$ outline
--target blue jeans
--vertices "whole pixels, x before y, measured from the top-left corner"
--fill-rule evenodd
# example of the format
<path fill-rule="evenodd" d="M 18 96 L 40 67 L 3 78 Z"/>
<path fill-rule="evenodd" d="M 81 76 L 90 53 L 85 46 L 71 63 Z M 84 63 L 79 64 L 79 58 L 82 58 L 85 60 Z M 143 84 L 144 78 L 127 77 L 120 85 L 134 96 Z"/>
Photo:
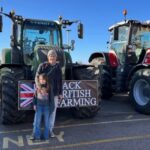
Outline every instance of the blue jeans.
<path fill-rule="evenodd" d="M 55 122 L 56 114 L 58 103 L 58 98 L 56 95 L 54 98 L 55 106 L 54 111 L 50 114 L 49 121 L 49 128 L 50 134 L 53 130 Z"/>
<path fill-rule="evenodd" d="M 45 106 L 37 105 L 37 108 L 35 113 L 34 122 L 34 127 L 33 132 L 35 139 L 40 139 L 41 137 L 41 128 L 42 114 L 44 117 L 44 128 L 45 126 L 44 131 L 44 139 L 48 139 L 49 137 L 49 116 L 50 108 L 49 106 Z"/>

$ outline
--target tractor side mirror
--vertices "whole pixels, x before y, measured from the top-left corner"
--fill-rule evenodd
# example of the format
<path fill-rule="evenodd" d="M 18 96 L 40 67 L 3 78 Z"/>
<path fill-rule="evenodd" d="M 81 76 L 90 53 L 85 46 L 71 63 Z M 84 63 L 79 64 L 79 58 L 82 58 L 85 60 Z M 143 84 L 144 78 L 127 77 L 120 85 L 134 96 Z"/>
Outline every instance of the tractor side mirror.
<path fill-rule="evenodd" d="M 118 27 L 115 27 L 114 30 L 114 40 L 118 40 L 119 38 L 119 32 Z"/>
<path fill-rule="evenodd" d="M 83 25 L 84 24 L 80 23 L 78 25 L 78 38 L 83 39 Z"/>
<path fill-rule="evenodd" d="M 2 32 L 3 22 L 2 15 L 0 15 L 0 32 Z"/>
<path fill-rule="evenodd" d="M 65 44 L 63 44 L 62 49 L 66 50 L 70 51 L 68 50 L 73 50 L 75 48 L 71 45 Z"/>
<path fill-rule="evenodd" d="M 64 43 L 62 48 L 65 50 L 72 50 L 73 51 L 74 50 L 75 40 L 71 40 L 71 45 L 65 44 Z"/>

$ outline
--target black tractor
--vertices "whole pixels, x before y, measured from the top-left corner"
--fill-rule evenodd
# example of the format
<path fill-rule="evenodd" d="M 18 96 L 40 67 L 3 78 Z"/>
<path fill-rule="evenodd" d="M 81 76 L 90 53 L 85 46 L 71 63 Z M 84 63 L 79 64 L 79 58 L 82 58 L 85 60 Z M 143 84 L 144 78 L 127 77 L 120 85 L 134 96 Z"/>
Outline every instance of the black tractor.
<path fill-rule="evenodd" d="M 62 29 L 75 23 L 79 24 L 78 25 L 78 37 L 81 38 L 83 37 L 83 24 L 77 20 L 72 21 L 68 20 L 64 20 L 60 16 L 58 21 L 54 21 L 33 19 L 26 19 L 21 16 L 16 15 L 13 11 L 7 14 L 0 11 L 0 14 L 7 17 L 11 19 L 12 23 L 11 46 L 11 48 L 3 49 L 2 52 L 2 58 L 0 68 L 0 82 L 1 112 L 0 114 L 2 123 L 7 124 L 17 123 L 23 121 L 26 115 L 26 111 L 22 110 L 18 110 L 18 82 L 24 80 L 34 80 L 36 70 L 39 64 L 47 60 L 47 54 L 49 50 L 54 49 L 56 50 L 58 57 L 58 61 L 62 69 L 63 77 L 64 80 L 98 80 L 100 75 L 99 74 L 99 69 L 98 69 L 91 65 L 86 65 L 75 63 L 73 63 L 69 52 L 67 51 L 74 48 L 74 40 L 71 45 L 65 45 L 62 43 L 63 39 L 62 33 Z M 99 94 L 98 105 L 94 107 L 77 107 L 70 109 L 75 116 L 79 118 L 87 118 L 94 117 L 98 112 L 100 108 L 100 96 Z M 0 27 L 2 27 L 2 16 L 0 16 Z"/>
<path fill-rule="evenodd" d="M 89 62 L 94 65 L 101 64 L 101 84 L 102 98 L 109 99 L 113 94 L 118 93 L 128 93 L 131 101 L 135 109 L 140 112 L 146 114 L 150 114 L 150 21 L 141 22 L 136 20 L 125 20 L 114 25 L 109 28 L 110 33 L 109 52 L 96 52 L 91 55 L 89 59 Z"/>

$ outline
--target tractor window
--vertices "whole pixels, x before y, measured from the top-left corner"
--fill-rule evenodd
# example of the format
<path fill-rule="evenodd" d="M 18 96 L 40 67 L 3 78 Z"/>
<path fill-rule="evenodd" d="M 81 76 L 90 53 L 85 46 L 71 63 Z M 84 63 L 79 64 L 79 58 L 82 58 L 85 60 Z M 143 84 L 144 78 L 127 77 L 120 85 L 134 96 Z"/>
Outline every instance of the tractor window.
<path fill-rule="evenodd" d="M 42 25 L 26 25 L 24 26 L 23 35 L 23 49 L 25 54 L 31 54 L 33 51 L 36 45 L 40 45 L 53 46 L 59 46 L 59 31 L 55 26 L 51 27 L 47 26 L 45 27 L 44 25 L 40 26 Z"/>
<path fill-rule="evenodd" d="M 128 34 L 129 28 L 128 26 L 122 26 L 118 27 L 118 32 L 119 30 L 118 35 L 118 40 L 115 40 L 113 39 L 114 35 L 113 37 L 114 33 L 114 30 L 111 31 L 111 37 L 110 41 L 111 39 L 110 45 L 110 49 L 115 51 L 118 57 L 121 64 L 124 63 L 125 59 L 125 52 L 128 38 Z"/>
<path fill-rule="evenodd" d="M 54 46 L 58 46 L 58 34 L 57 30 L 54 30 L 53 33 L 54 41 L 53 39 L 53 44 Z"/>
<path fill-rule="evenodd" d="M 146 50 L 146 49 L 150 48 L 150 28 L 146 27 L 136 26 L 134 26 L 132 31 L 132 35 L 131 42 L 134 47 L 136 56 L 138 61 L 140 56 L 140 55 L 142 52 L 142 50 Z"/>
<path fill-rule="evenodd" d="M 17 40 L 19 44 L 21 44 L 21 38 L 20 40 L 21 36 L 21 26 L 22 25 L 18 24 L 18 34 L 17 32 L 18 36 L 17 35 L 18 38 Z"/>

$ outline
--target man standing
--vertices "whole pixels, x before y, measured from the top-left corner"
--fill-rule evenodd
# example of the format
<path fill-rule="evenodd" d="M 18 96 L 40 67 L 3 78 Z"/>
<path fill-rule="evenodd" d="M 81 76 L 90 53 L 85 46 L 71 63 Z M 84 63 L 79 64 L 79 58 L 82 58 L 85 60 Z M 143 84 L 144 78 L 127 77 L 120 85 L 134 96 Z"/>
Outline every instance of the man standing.
<path fill-rule="evenodd" d="M 50 135 L 51 137 L 55 137 L 54 133 L 53 132 L 54 125 L 56 116 L 56 112 L 58 103 L 58 100 L 62 99 L 62 74 L 61 69 L 59 65 L 56 60 L 57 60 L 57 54 L 55 50 L 50 50 L 47 55 L 48 61 L 40 64 L 37 70 L 35 78 L 36 85 L 38 85 L 39 84 L 37 79 L 38 75 L 42 73 L 46 73 L 48 77 L 48 79 L 52 85 L 53 90 L 54 94 L 54 101 L 51 101 L 51 106 L 53 107 L 54 105 L 54 110 L 52 114 L 50 116 L 49 129 L 50 127 Z"/>

